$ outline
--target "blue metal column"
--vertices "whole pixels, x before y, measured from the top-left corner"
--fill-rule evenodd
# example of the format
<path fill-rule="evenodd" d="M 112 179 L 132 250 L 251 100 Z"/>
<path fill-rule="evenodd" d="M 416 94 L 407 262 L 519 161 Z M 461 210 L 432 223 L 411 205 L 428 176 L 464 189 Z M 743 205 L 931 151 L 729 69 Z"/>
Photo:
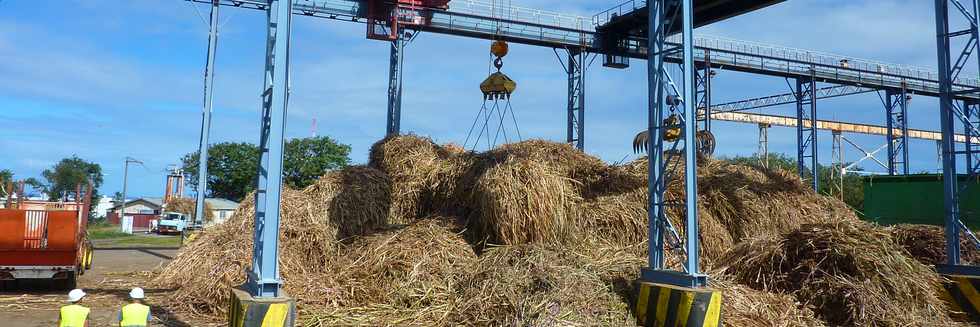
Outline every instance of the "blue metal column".
<path fill-rule="evenodd" d="M 208 190 L 208 178 L 209 176 L 207 164 L 209 156 L 208 152 L 209 148 L 209 133 L 211 125 L 211 117 L 213 106 L 214 67 L 216 52 L 218 28 L 218 18 L 219 0 L 213 0 L 211 4 L 209 35 L 209 43 L 205 73 L 205 96 L 199 147 L 198 178 L 198 182 L 195 212 L 195 221 L 199 223 L 203 222 L 205 198 Z"/>
<path fill-rule="evenodd" d="M 888 167 L 890 176 L 899 174 L 908 175 L 909 173 L 908 160 L 909 156 L 908 143 L 908 132 L 907 115 L 908 101 L 910 96 L 904 88 L 899 90 L 886 90 L 885 104 L 887 120 L 886 119 L 888 152 Z M 900 135 L 896 133 L 896 130 L 901 131 Z"/>
<path fill-rule="evenodd" d="M 663 161 L 664 152 L 663 123 L 665 104 L 665 90 L 667 82 L 665 78 L 666 34 L 664 25 L 663 0 L 648 1 L 649 21 L 647 70 L 648 84 L 648 134 L 650 138 L 648 152 L 648 225 L 649 231 L 648 252 L 649 270 L 654 271 L 664 270 L 664 229 L 661 223 L 666 219 L 664 206 L 666 182 L 664 174 Z"/>
<path fill-rule="evenodd" d="M 641 276 L 645 281 L 687 287 L 702 287 L 707 285 L 707 276 L 699 272 L 699 237 L 697 199 L 697 148 L 696 135 L 697 109 L 693 38 L 693 0 L 669 1 L 648 1 L 649 19 L 649 38 L 648 79 L 650 90 L 648 132 L 651 138 L 649 153 L 650 157 L 648 178 L 650 197 L 648 216 L 650 232 L 650 267 L 642 270 Z M 675 172 L 681 174 L 685 183 L 684 214 L 686 219 L 685 228 L 684 250 L 686 254 L 683 272 L 666 270 L 663 266 L 664 233 L 669 221 L 666 217 L 667 202 L 664 195 L 665 187 Z M 682 139 L 673 141 L 672 149 L 676 149 L 679 144 L 683 143 L 683 159 L 674 151 L 666 151 L 663 129 L 678 127 L 665 125 L 665 118 L 676 114 L 681 117 Z M 683 73 L 680 91 L 670 78 L 664 66 L 665 55 L 682 51 L 681 69 Z M 681 46 L 667 49 L 664 42 L 671 20 L 664 17 L 681 14 L 682 28 Z M 668 171 L 667 166 L 684 168 Z M 671 2 L 673 6 L 665 7 L 665 2 Z M 670 7 L 671 13 L 663 12 Z"/>
<path fill-rule="evenodd" d="M 798 147 L 797 156 L 798 172 L 802 179 L 806 180 L 807 164 L 809 160 L 811 185 L 815 191 L 819 191 L 819 177 L 817 137 L 816 97 L 815 92 L 817 90 L 815 78 L 798 79 L 796 81 L 797 125 L 797 143 Z"/>
<path fill-rule="evenodd" d="M 401 34 L 391 42 L 389 79 L 388 100 L 387 128 L 386 135 L 391 136 L 400 134 L 400 124 L 402 97 L 402 80 L 404 48 L 409 41 L 408 37 Z"/>
<path fill-rule="evenodd" d="M 976 180 L 975 178 L 980 175 L 980 142 L 975 141 L 980 138 L 980 131 L 976 130 L 980 127 L 980 102 L 972 101 L 964 101 L 963 105 L 964 111 L 964 116 L 963 121 L 965 138 L 964 147 L 965 151 L 967 172 L 971 179 L 969 180 Z"/>
<path fill-rule="evenodd" d="M 260 147 L 260 161 L 255 199 L 255 223 L 252 268 L 248 275 L 248 288 L 254 297 L 279 297 L 281 283 L 278 266 L 278 240 L 280 216 L 280 199 L 282 184 L 284 133 L 288 103 L 289 59 L 289 50 L 292 0 L 270 0 L 270 6 L 268 10 L 268 37 L 265 76 L 265 86 L 262 93 L 263 101 Z"/>
<path fill-rule="evenodd" d="M 578 49 L 572 50 L 568 50 L 568 58 L 566 70 L 568 77 L 567 129 L 567 142 L 574 145 L 580 150 L 584 150 L 585 134 L 584 130 L 585 124 L 585 73 L 587 53 Z"/>
<path fill-rule="evenodd" d="M 706 49 L 704 56 L 704 64 L 701 66 L 696 75 L 696 89 L 698 120 L 699 125 L 697 130 L 711 131 L 711 116 L 712 112 L 711 91 L 711 80 L 714 75 L 714 72 L 711 67 L 710 51 Z"/>

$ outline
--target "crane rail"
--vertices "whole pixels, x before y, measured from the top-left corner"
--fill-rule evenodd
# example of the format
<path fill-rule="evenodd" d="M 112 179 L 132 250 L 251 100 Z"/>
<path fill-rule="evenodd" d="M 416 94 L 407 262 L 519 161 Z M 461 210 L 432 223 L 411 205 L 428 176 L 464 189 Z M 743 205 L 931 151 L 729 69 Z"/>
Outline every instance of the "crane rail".
<path fill-rule="evenodd" d="M 744 123 L 754 123 L 788 127 L 794 127 L 798 126 L 798 119 L 795 117 L 775 115 L 751 113 L 735 112 L 718 112 L 712 114 L 712 119 L 717 120 Z M 837 131 L 852 133 L 872 135 L 888 135 L 888 127 L 877 125 L 853 123 L 825 120 L 817 120 L 817 129 Z M 937 141 L 942 140 L 942 133 L 933 131 L 909 129 L 909 138 L 915 139 L 932 140 Z M 959 143 L 966 143 L 966 136 L 963 134 L 954 134 L 954 142 Z M 894 130 L 895 136 L 902 136 L 902 130 Z M 810 127 L 810 121 L 804 119 L 803 123 L 805 127 Z M 974 138 L 972 143 L 976 143 L 980 142 L 980 138 Z"/>

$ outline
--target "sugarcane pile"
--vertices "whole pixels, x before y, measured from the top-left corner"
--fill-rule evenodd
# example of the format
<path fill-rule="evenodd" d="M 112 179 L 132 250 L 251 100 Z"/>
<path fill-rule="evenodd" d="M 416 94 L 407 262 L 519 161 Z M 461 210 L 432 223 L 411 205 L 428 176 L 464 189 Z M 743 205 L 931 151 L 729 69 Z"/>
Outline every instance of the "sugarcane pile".
<path fill-rule="evenodd" d="M 634 281 L 647 260 L 646 159 L 612 166 L 563 144 L 535 140 L 505 145 L 486 152 L 468 152 L 455 145 L 441 146 L 424 137 L 409 135 L 380 140 L 371 150 L 369 166 L 351 167 L 325 174 L 319 182 L 303 190 L 283 190 L 280 262 L 285 291 L 298 300 L 305 325 L 435 326 L 486 325 L 628 326 L 635 323 L 629 309 Z M 895 242 L 889 231 L 860 222 L 844 203 L 816 194 L 790 173 L 705 159 L 698 166 L 702 266 L 714 279 L 712 286 L 725 291 L 724 321 L 730 326 L 858 326 L 955 325 L 936 295 L 939 277 Z M 206 231 L 186 248 L 154 279 L 159 287 L 175 289 L 172 304 L 201 315 L 223 315 L 229 287 L 243 283 L 250 264 L 254 204 L 247 200 L 227 223 Z M 683 210 L 670 209 L 670 217 L 683 235 Z M 669 198 L 683 197 L 683 185 L 678 181 L 668 186 Z M 667 263 L 675 268 L 680 258 L 668 254 Z M 897 316 L 884 315 L 885 310 L 901 310 Z"/>

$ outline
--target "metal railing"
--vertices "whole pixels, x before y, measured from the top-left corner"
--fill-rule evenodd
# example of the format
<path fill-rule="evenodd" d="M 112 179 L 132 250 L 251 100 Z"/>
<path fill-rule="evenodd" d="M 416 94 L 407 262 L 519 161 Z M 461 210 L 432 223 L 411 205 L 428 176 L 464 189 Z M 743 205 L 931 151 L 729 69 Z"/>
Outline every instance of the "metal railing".
<path fill-rule="evenodd" d="M 830 81 L 866 84 L 870 86 L 900 88 L 932 93 L 938 92 L 938 75 L 934 69 L 895 64 L 820 52 L 711 36 L 697 36 L 695 40 L 696 60 L 703 60 L 705 50 L 711 51 L 711 62 L 740 67 L 744 69 L 798 76 L 813 76 Z M 535 44 L 555 47 L 574 46 L 588 47 L 592 52 L 601 50 L 596 43 L 595 25 L 601 25 L 613 17 L 645 7 L 646 0 L 630 0 L 594 16 L 590 26 L 586 17 L 508 5 L 482 0 L 456 0 L 451 2 L 449 10 L 432 10 L 431 27 L 441 29 L 443 33 L 485 37 L 489 35 L 501 35 Z M 296 14 L 328 18 L 363 21 L 362 0 L 297 0 L 294 4 Z M 266 0 L 222 0 L 223 4 L 259 9 L 268 6 Z M 980 78 L 958 78 L 954 83 L 954 92 L 980 87 Z M 646 51 L 644 42 L 629 40 L 625 49 L 635 57 L 642 57 Z M 980 95 L 962 95 L 959 97 L 980 97 Z M 188 0 L 195 2 L 210 2 L 210 0 Z"/>
<path fill-rule="evenodd" d="M 607 24 L 615 18 L 646 7 L 646 0 L 629 0 L 617 5 L 617 6 L 594 15 L 592 19 L 593 27 L 601 26 Z"/>
<path fill-rule="evenodd" d="M 449 11 L 453 12 L 509 21 L 548 26 L 552 28 L 579 30 L 585 32 L 594 32 L 594 29 L 588 24 L 589 19 L 582 16 L 572 15 L 536 9 L 510 5 L 501 1 L 461 0 L 455 0 L 450 2 L 450 6 Z"/>
<path fill-rule="evenodd" d="M 816 51 L 786 47 L 774 45 L 714 36 L 698 36 L 695 40 L 695 46 L 751 54 L 761 57 L 767 57 L 800 61 L 822 66 L 835 66 L 845 70 L 869 72 L 873 74 L 901 76 L 911 79 L 938 81 L 938 74 L 936 69 L 932 69 L 884 62 Z M 960 85 L 971 86 L 980 86 L 980 78 L 958 78 L 955 83 Z M 669 38 L 674 42 L 680 42 L 678 37 Z"/>

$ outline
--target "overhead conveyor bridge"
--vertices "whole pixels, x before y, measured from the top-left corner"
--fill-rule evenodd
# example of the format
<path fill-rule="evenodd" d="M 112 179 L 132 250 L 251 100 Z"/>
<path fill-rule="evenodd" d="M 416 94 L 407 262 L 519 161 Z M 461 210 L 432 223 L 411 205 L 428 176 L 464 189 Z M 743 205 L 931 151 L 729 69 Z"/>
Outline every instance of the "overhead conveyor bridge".
<path fill-rule="evenodd" d="M 912 94 L 938 96 L 938 76 L 934 69 L 906 66 L 825 53 L 714 37 L 696 37 L 695 42 L 695 61 L 704 64 L 707 55 L 713 68 L 788 78 L 814 78 L 820 82 L 880 89 L 903 89 Z M 606 24 L 612 15 L 608 12 L 590 18 L 514 6 L 505 7 L 495 6 L 490 2 L 474 0 L 453 0 L 448 10 L 420 8 L 424 15 L 431 15 L 430 24 L 416 28 L 423 31 L 491 40 L 498 39 L 516 43 L 622 56 L 645 60 L 647 56 L 646 40 L 639 37 L 631 37 L 615 47 L 602 46 L 596 24 Z M 368 18 L 366 0 L 296 0 L 293 6 L 293 14 L 366 23 Z M 980 86 L 980 79 L 958 78 L 954 84 L 955 99 L 962 100 L 980 100 L 980 95 L 966 92 Z M 219 0 L 220 5 L 265 10 L 268 6 L 268 0 Z M 700 24 L 711 23 L 729 15 L 715 14 Z M 636 1 L 636 11 L 644 11 L 645 1 Z M 680 62 L 679 54 L 668 55 L 668 61 Z M 211 3 L 211 0 L 187 0 L 200 3 Z M 698 1 L 707 5 L 720 6 L 710 1 Z M 760 5 L 743 4 L 754 9 Z M 766 5 L 779 1 L 761 1 Z M 760 1 L 742 1 L 748 3 L 756 3 Z"/>

